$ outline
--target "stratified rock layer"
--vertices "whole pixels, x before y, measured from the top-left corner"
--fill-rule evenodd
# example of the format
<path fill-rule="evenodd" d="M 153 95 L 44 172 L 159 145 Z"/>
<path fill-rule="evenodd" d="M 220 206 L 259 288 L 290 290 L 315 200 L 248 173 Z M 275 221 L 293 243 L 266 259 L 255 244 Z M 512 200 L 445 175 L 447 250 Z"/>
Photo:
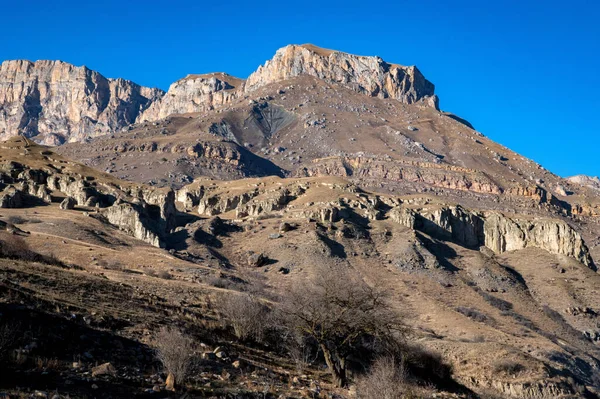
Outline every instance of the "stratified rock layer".
<path fill-rule="evenodd" d="M 173 230 L 176 211 L 174 191 L 167 189 L 155 189 L 150 187 L 123 182 L 72 162 L 63 159 L 51 152 L 45 147 L 36 145 L 23 138 L 14 138 L 0 145 L 1 152 L 13 159 L 17 157 L 24 162 L 8 161 L 0 162 L 0 208 L 18 208 L 34 206 L 40 203 L 48 204 L 55 201 L 62 201 L 60 207 L 65 210 L 73 209 L 76 205 L 96 211 L 90 215 L 104 220 L 126 232 L 132 236 L 157 247 L 164 247 L 164 237 Z"/>

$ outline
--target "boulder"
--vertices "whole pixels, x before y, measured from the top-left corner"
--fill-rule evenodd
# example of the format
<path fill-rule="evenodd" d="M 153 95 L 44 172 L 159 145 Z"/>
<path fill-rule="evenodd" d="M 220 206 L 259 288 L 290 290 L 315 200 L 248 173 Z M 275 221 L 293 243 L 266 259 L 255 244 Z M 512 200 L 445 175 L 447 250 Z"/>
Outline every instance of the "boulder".
<path fill-rule="evenodd" d="M 247 257 L 247 262 L 249 266 L 258 267 L 262 266 L 266 263 L 268 259 L 264 254 L 260 253 L 258 253 L 250 252 Z"/>
<path fill-rule="evenodd" d="M 92 376 L 96 377 L 99 376 L 112 376 L 112 377 L 116 376 L 116 370 L 112 364 L 110 363 L 105 363 L 100 365 L 93 368 L 92 369 Z"/>
<path fill-rule="evenodd" d="M 66 197 L 60 204 L 60 209 L 65 210 L 69 210 L 74 209 L 75 205 L 76 207 L 77 201 L 72 197 Z"/>

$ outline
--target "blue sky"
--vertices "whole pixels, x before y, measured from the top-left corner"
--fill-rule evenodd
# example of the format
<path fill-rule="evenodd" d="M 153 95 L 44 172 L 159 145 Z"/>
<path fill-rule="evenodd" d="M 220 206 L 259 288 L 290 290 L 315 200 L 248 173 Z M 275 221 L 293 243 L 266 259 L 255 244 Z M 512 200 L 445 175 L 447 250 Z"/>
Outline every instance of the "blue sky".
<path fill-rule="evenodd" d="M 466 119 L 487 136 L 532 159 L 561 176 L 583 173 L 590 175 L 600 174 L 597 156 L 600 143 L 600 2 L 591 0 L 447 1 L 421 0 L 381 2 L 347 1 L 231 1 L 227 2 L 175 1 L 47 1 L 34 0 L 26 2 L 3 1 L 3 42 L 0 48 L 0 59 L 59 59 L 97 70 L 107 77 L 123 77 L 144 85 L 168 88 L 170 83 L 190 73 L 222 71 L 244 78 L 273 54 L 276 49 L 290 43 L 308 43 L 363 55 L 378 55 L 390 62 L 417 66 L 436 86 L 442 108 Z"/>

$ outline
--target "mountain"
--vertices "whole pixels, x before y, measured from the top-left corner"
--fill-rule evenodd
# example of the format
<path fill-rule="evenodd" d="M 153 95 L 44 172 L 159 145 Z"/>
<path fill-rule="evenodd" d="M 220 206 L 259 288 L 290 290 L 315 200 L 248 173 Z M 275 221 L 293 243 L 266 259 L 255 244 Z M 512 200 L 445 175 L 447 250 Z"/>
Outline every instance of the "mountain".
<path fill-rule="evenodd" d="M 0 289 L 9 293 L 0 303 L 0 313 L 18 325 L 42 326 L 34 344 L 25 343 L 38 368 L 23 360 L 0 370 L 10 376 L 0 389 L 12 390 L 47 380 L 44 359 L 58 358 L 51 391 L 68 392 L 74 397 L 95 396 L 99 386 L 104 396 L 167 395 L 164 378 L 153 359 L 156 331 L 163 325 L 176 326 L 199 342 L 198 373 L 190 377 L 184 390 L 192 397 L 262 397 L 267 386 L 275 397 L 353 397 L 353 390 L 335 387 L 320 349 L 268 323 L 297 287 L 333 280 L 362 282 L 369 287 L 385 291 L 386 304 L 403 315 L 409 346 L 402 346 L 406 376 L 400 385 L 417 398 L 592 398 L 600 396 L 600 309 L 598 302 L 600 243 L 600 199 L 597 179 L 583 176 L 564 179 L 486 137 L 462 118 L 440 110 L 434 87 L 416 68 L 390 64 L 377 57 L 363 57 L 306 45 L 289 45 L 244 80 L 222 73 L 191 75 L 172 84 L 166 94 L 137 87 L 147 101 L 134 107 L 132 99 L 119 104 L 138 110 L 109 128 L 64 136 L 66 143 L 52 148 L 38 144 L 54 134 L 50 131 L 0 142 Z M 365 346 L 347 358 L 350 380 L 357 382 L 368 368 L 373 346 Z M 45 97 L 43 118 L 75 123 L 62 117 L 65 100 L 54 92 Z M 260 321 L 260 334 L 241 339 L 232 316 Z M 71 108 L 86 109 L 101 87 L 88 84 L 90 95 L 71 97 Z M 94 368 L 109 361 L 115 371 L 99 376 Z M 238 313 L 231 311 L 232 297 L 245 299 Z M 72 76 L 94 76 L 99 83 L 101 76 L 81 68 Z M 76 88 L 81 79 L 65 79 L 60 85 Z"/>
<path fill-rule="evenodd" d="M 124 79 L 108 79 L 85 67 L 78 67 L 59 61 L 31 61 L 18 60 L 3 62 L 0 67 L 0 138 L 4 139 L 21 134 L 45 143 L 55 145 L 75 141 L 82 141 L 89 137 L 105 134 L 134 122 L 140 113 L 164 94 L 161 90 L 143 87 Z"/>

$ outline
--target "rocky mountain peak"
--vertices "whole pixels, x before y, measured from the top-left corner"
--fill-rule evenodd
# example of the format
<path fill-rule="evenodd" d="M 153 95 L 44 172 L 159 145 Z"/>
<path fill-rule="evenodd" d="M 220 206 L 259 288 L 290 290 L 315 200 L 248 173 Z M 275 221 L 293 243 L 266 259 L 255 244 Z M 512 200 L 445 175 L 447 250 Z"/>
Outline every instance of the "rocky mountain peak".
<path fill-rule="evenodd" d="M 329 82 L 345 85 L 361 93 L 380 98 L 394 98 L 404 103 L 411 104 L 421 101 L 425 101 L 433 106 L 437 107 L 437 98 L 434 93 L 434 85 L 423 77 L 420 71 L 414 66 L 407 67 L 396 64 L 390 64 L 376 56 L 360 56 L 332 50 L 325 49 L 309 44 L 302 45 L 289 45 L 278 50 L 273 58 L 268 61 L 249 77 L 246 82 L 245 91 L 249 92 L 272 82 L 284 80 L 301 75 L 310 75 Z"/>
<path fill-rule="evenodd" d="M 84 66 L 80 67 L 61 61 L 40 61 L 12 60 L 3 62 L 0 68 L 0 138 L 4 139 L 20 134 L 30 137 L 35 137 L 37 141 L 54 145 L 70 141 L 81 141 L 87 138 L 108 133 L 133 122 L 141 112 L 164 94 L 161 90 L 144 87 L 123 79 L 109 79 Z"/>

